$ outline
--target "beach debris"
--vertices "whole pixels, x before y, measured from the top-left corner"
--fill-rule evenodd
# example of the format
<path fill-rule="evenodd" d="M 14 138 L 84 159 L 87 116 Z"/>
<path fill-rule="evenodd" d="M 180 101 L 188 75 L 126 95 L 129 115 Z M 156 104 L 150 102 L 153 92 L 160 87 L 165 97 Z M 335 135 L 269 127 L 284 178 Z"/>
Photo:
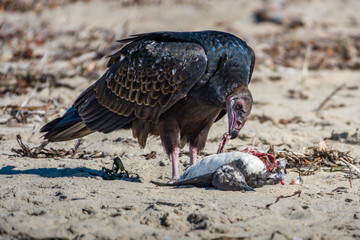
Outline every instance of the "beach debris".
<path fill-rule="evenodd" d="M 103 176 L 102 176 L 104 180 L 111 180 L 123 178 L 123 177 L 128 178 L 129 176 L 128 172 L 126 171 L 124 166 L 120 158 L 118 156 L 114 158 L 113 161 L 112 169 L 108 169 L 104 167 L 102 169 L 103 173 L 104 172 Z"/>
<path fill-rule="evenodd" d="M 54 149 L 52 148 L 48 149 L 42 147 L 40 151 L 37 146 L 32 148 L 23 143 L 22 138 L 20 134 L 16 135 L 16 139 L 21 149 L 12 148 L 11 151 L 23 157 L 40 158 L 50 158 L 59 159 L 65 157 L 75 159 L 87 159 L 102 158 L 106 156 L 105 152 L 100 151 L 96 151 L 91 152 L 79 149 L 80 145 L 82 144 L 83 140 L 79 140 L 75 143 L 74 147 L 69 150 L 61 149 Z"/>
<path fill-rule="evenodd" d="M 253 114 L 248 117 L 248 119 L 249 121 L 256 120 L 260 122 L 261 123 L 263 123 L 269 121 L 274 125 L 278 125 L 277 124 L 270 116 L 263 114 L 261 115 Z"/>
<path fill-rule="evenodd" d="M 0 1 L 0 11 L 2 10 L 8 11 L 23 12 L 34 11 L 38 13 L 42 12 L 45 8 L 48 8 L 53 9 L 60 6 L 70 4 L 76 2 L 87 2 L 90 0 L 57 0 L 49 1 L 29 0 L 4 0 Z"/>
<path fill-rule="evenodd" d="M 105 61 L 104 57 L 110 54 L 119 44 L 114 42 L 115 37 L 121 37 L 125 31 L 118 34 L 105 28 L 97 27 L 86 29 L 80 27 L 80 29 L 59 29 L 55 31 L 47 21 L 41 21 L 41 23 L 37 23 L 29 29 L 21 24 L 15 23 L 5 19 L 0 23 L 0 38 L 2 41 L 0 48 L 0 66 L 0 97 L 6 94 L 13 95 L 11 94 L 20 95 L 25 94 L 34 89 L 40 91 L 45 88 L 54 88 L 63 87 L 74 90 L 75 86 L 60 82 L 61 79 L 77 76 L 82 76 L 91 79 L 95 79 L 99 77 L 98 72 L 105 69 L 103 61 Z M 31 4 L 35 2 L 39 4 L 45 4 L 46 1 L 30 0 L 23 1 L 15 0 L 10 0 L 6 1 L 0 1 L 0 13 L 2 9 L 16 9 L 22 3 Z M 53 39 L 60 35 L 68 40 L 67 43 L 60 43 L 53 45 Z M 49 51 L 39 51 L 39 48 L 45 48 Z M 31 7 L 27 7 L 23 9 L 31 9 Z"/>
<path fill-rule="evenodd" d="M 309 39 L 298 39 L 288 38 L 283 34 L 276 35 L 269 43 L 269 35 L 264 34 L 258 36 L 258 41 L 264 45 L 262 47 L 257 49 L 257 64 L 275 69 L 276 69 L 280 66 L 305 70 L 302 73 L 302 79 L 306 76 L 306 72 L 313 70 L 328 69 L 349 69 L 356 70 L 360 69 L 360 57 L 359 59 L 360 47 L 359 42 L 360 36 L 357 34 L 352 34 L 344 36 L 339 36 L 332 35 L 320 37 L 313 37 Z"/>
<path fill-rule="evenodd" d="M 288 119 L 279 119 L 279 124 L 286 125 L 293 123 L 299 124 L 297 123 L 301 123 L 305 122 L 300 118 L 302 117 L 296 116 L 295 117 Z"/>
<path fill-rule="evenodd" d="M 281 195 L 276 198 L 275 202 L 267 204 L 265 207 L 268 209 L 270 208 L 270 206 L 278 202 L 281 199 L 288 198 L 298 195 L 296 196 L 300 197 L 302 191 L 300 190 L 295 191 L 292 195 L 287 195 L 285 196 Z"/>
<path fill-rule="evenodd" d="M 143 154 L 142 156 L 144 156 L 146 160 L 153 159 L 155 159 L 157 155 L 157 152 L 155 151 L 151 151 L 151 152 L 147 154 Z"/>
<path fill-rule="evenodd" d="M 6 121 L 2 122 L 0 122 L 0 124 L 11 124 L 11 120 L 14 119 L 18 123 L 25 124 L 33 122 L 33 120 L 39 121 L 40 122 L 44 119 L 46 119 L 49 111 L 49 109 L 53 107 L 53 102 L 50 101 L 47 105 L 39 106 L 26 106 L 12 105 L 8 105 L 0 106 L 0 110 L 1 110 L 9 115 L 9 117 Z"/>
<path fill-rule="evenodd" d="M 281 171 L 283 164 L 273 164 L 271 172 L 265 163 L 258 157 L 250 153 L 238 151 L 231 152 L 223 153 L 208 156 L 198 163 L 190 166 L 176 182 L 164 183 L 154 181 L 150 181 L 159 186 L 174 186 L 193 185 L 199 187 L 215 187 L 222 190 L 239 191 L 254 191 L 253 188 L 260 187 L 267 184 L 274 184 L 278 183 L 285 178 L 285 174 Z M 257 151 L 247 150 L 249 152 L 253 152 L 257 154 Z M 265 162 L 269 162 L 267 158 Z M 260 155 L 263 157 L 267 155 Z"/>
<path fill-rule="evenodd" d="M 322 170 L 331 172 L 338 171 L 343 171 L 345 166 L 349 166 L 354 164 L 356 160 L 355 158 L 351 156 L 351 152 L 343 152 L 339 150 L 335 149 L 328 149 L 327 145 L 325 141 L 320 142 L 318 146 L 311 147 L 307 149 L 307 152 L 301 153 L 293 152 L 287 149 L 279 151 L 274 151 L 273 153 L 276 159 L 286 159 L 287 163 L 286 168 L 294 168 L 293 171 L 297 172 L 302 176 L 312 175 L 318 170 L 322 169 Z"/>
<path fill-rule="evenodd" d="M 321 103 L 315 111 L 318 112 L 322 109 L 329 100 L 338 92 L 346 86 L 345 84 L 342 84 L 339 86 L 330 93 Z"/>
<path fill-rule="evenodd" d="M 263 0 L 262 8 L 257 9 L 253 14 L 253 21 L 256 23 L 266 22 L 270 22 L 276 24 L 282 24 L 284 20 L 283 12 L 285 3 L 287 1 L 283 0 Z"/>
<path fill-rule="evenodd" d="M 302 185 L 303 184 L 303 180 L 301 176 L 299 174 L 299 176 L 294 178 L 291 180 L 290 185 Z"/>
<path fill-rule="evenodd" d="M 306 94 L 299 90 L 291 89 L 288 90 L 288 95 L 287 97 L 291 99 L 296 99 L 307 100 L 309 98 Z"/>
<path fill-rule="evenodd" d="M 105 180 L 122 180 L 134 182 L 141 182 L 139 178 L 139 176 L 131 174 L 126 170 L 122 161 L 120 158 L 121 157 L 116 156 L 113 160 L 112 168 L 110 169 L 109 169 L 105 167 L 102 168 L 103 174 L 100 176 Z"/>
<path fill-rule="evenodd" d="M 19 134 L 15 136 L 18 143 L 21 148 L 22 149 L 16 149 L 12 148 L 11 151 L 18 154 L 19 155 L 23 157 L 26 157 L 37 158 L 36 154 L 33 153 L 30 147 L 29 147 L 22 142 L 22 139 L 20 134 Z"/>

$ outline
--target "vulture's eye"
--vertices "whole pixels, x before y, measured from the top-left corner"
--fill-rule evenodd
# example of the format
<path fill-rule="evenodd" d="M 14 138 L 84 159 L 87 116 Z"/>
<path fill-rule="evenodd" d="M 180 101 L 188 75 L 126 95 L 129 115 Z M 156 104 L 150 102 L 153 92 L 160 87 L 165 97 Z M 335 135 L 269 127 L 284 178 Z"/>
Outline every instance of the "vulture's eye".
<path fill-rule="evenodd" d="M 235 109 L 238 110 L 242 110 L 243 108 L 242 104 L 238 103 L 237 105 L 236 103 Z"/>

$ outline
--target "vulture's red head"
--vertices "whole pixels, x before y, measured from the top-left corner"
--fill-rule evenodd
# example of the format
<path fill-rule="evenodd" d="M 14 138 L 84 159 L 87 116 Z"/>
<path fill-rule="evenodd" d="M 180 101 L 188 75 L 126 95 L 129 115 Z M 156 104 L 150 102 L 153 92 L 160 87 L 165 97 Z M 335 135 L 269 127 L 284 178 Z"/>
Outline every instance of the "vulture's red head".
<path fill-rule="evenodd" d="M 227 98 L 226 105 L 228 116 L 229 132 L 228 132 L 232 139 L 236 138 L 239 132 L 244 125 L 247 118 L 251 111 L 252 107 L 252 102 L 253 102 L 251 93 L 249 89 L 245 86 L 243 86 L 234 93 L 230 94 Z"/>

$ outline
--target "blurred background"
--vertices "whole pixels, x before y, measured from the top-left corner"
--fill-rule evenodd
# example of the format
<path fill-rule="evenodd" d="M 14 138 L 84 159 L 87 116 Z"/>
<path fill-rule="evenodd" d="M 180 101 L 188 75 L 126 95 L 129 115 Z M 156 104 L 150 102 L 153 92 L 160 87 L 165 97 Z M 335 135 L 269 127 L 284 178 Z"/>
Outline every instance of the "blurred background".
<path fill-rule="evenodd" d="M 340 133 L 346 132 L 358 142 L 358 130 L 360 115 L 359 99 L 360 39 L 360 2 L 356 0 L 261 0 L 255 1 L 237 0 L 53 0 L 0 0 L 0 123 L 4 126 L 15 126 L 35 123 L 36 127 L 51 119 L 60 115 L 70 106 L 78 94 L 101 75 L 106 69 L 106 56 L 117 50 L 121 46 L 115 40 L 137 33 L 156 31 L 187 31 L 216 30 L 230 32 L 245 40 L 254 50 L 257 58 L 251 87 L 255 102 L 252 115 L 249 120 L 264 124 L 270 128 L 268 136 L 263 130 L 256 131 L 256 126 L 252 125 L 243 133 L 251 138 L 253 144 L 261 138 L 268 138 L 263 144 L 274 141 L 280 144 L 298 142 L 301 136 L 280 140 L 273 135 L 281 129 L 291 130 L 291 124 L 296 124 L 294 132 L 298 130 L 305 131 L 309 127 L 308 135 L 314 133 L 313 127 L 323 133 L 311 140 L 310 144 L 330 135 L 334 129 Z M 324 101 L 334 90 L 336 94 L 329 99 Z M 307 135 L 299 146 L 310 140 Z"/>

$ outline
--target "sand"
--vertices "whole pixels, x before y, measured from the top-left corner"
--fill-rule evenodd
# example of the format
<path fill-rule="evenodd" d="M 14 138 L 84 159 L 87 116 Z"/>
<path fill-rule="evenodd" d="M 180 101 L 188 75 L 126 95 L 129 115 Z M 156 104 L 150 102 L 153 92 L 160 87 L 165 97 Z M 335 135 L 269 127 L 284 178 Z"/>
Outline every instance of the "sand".
<path fill-rule="evenodd" d="M 37 85 L 38 91 L 29 99 L 34 88 L 29 88 L 22 94 L 4 93 L 0 95 L 0 106 L 23 104 L 29 98 L 25 106 L 45 106 L 51 98 L 54 102 L 46 114 L 28 118 L 27 123 L 18 123 L 5 108 L 0 110 L 0 239 L 252 239 L 360 239 L 360 179 L 349 181 L 345 172 L 327 172 L 322 169 L 309 176 L 304 176 L 302 185 L 288 184 L 298 174 L 289 169 L 284 185 L 265 186 L 253 192 L 227 192 L 214 189 L 156 187 L 149 180 L 168 181 L 171 175 L 171 164 L 157 137 L 150 137 L 145 149 L 141 149 L 128 129 L 106 135 L 98 133 L 85 137 L 81 149 L 89 152 L 103 151 L 104 157 L 88 159 L 22 157 L 12 152 L 12 148 L 19 148 L 15 136 L 20 133 L 24 143 L 34 148 L 42 142 L 39 130 L 45 122 L 64 113 L 78 95 L 106 69 L 106 60 L 103 56 L 97 57 L 95 52 L 100 49 L 105 55 L 116 50 L 115 40 L 130 34 L 162 30 L 187 31 L 212 29 L 231 32 L 247 41 L 257 54 L 257 64 L 250 87 L 254 100 L 252 114 L 239 136 L 227 145 L 227 149 L 255 148 L 266 151 L 271 143 L 278 151 L 285 148 L 298 152 L 304 152 L 335 133 L 343 133 L 342 137 L 333 137 L 327 141 L 328 148 L 351 153 L 354 158 L 360 155 L 359 127 L 360 123 L 360 76 L 356 64 L 356 40 L 359 36 L 360 2 L 355 0 L 339 1 L 312 0 L 308 1 L 287 1 L 282 11 L 284 24 L 279 25 L 268 22 L 257 24 L 252 21 L 252 13 L 262 6 L 262 1 L 140 1 L 138 5 L 130 1 L 93 1 L 61 4 L 49 8 L 39 5 L 37 9 L 23 12 L 0 10 L 1 33 L 16 29 L 24 30 L 23 39 L 47 37 L 44 44 L 27 43 L 33 50 L 33 57 L 16 59 L 13 52 L 27 45 L 20 39 L 1 45 L 0 68 L 3 73 L 10 69 L 54 75 L 60 86 L 48 88 Z M 114 156 L 119 156 L 133 181 L 119 180 L 102 180 L 102 167 L 111 168 Z M 227 129 L 227 119 L 223 118 L 212 127 L 206 147 L 199 159 L 206 155 L 215 153 L 222 135 Z M 350 60 L 342 60 L 321 45 L 332 40 L 349 47 Z M 273 46 L 282 46 L 290 41 L 320 45 L 306 55 L 306 45 L 294 45 L 295 52 L 286 51 L 270 54 Z M 188 147 L 184 147 L 180 160 L 181 173 L 189 164 Z M 53 143 L 47 147 L 70 149 L 76 141 Z M 294 18 L 301 19 L 304 26 L 289 31 L 289 23 Z M 342 86 L 319 111 L 315 111 L 328 95 Z M 301 194 L 274 202 L 280 195 L 289 196 L 300 190 Z M 15 76 L 1 79 L 2 83 L 15 82 Z M 146 155 L 156 150 L 155 158 L 146 159 Z"/>

